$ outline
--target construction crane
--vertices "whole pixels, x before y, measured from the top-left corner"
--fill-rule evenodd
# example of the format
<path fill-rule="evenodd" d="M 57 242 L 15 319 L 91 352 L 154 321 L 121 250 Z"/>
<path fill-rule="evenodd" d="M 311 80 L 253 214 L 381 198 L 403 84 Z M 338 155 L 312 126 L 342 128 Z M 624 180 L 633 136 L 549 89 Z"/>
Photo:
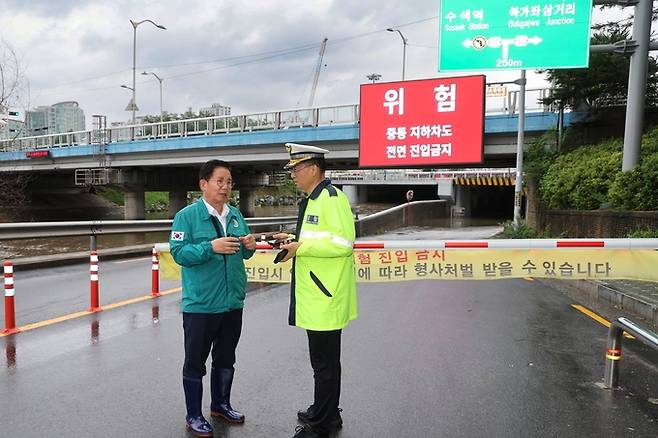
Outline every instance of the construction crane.
<path fill-rule="evenodd" d="M 320 72 L 322 65 L 323 58 L 327 43 L 328 39 L 325 37 L 322 42 L 320 48 L 317 64 L 315 70 L 312 86 L 308 103 L 308 107 L 312 107 L 313 105 L 315 94 L 319 79 Z"/>

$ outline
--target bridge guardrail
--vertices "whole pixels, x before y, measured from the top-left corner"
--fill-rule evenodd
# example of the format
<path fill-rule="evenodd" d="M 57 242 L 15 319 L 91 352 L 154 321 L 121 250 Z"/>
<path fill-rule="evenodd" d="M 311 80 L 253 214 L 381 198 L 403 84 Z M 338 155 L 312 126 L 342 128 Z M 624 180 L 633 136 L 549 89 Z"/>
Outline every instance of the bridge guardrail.
<path fill-rule="evenodd" d="M 120 234 L 138 232 L 153 232 L 170 231 L 173 220 L 149 220 L 129 221 L 112 220 L 108 221 L 75 221 L 6 223 L 0 224 L 0 240 L 23 239 L 42 237 L 62 237 L 88 235 L 93 236 L 107 234 Z M 284 217 L 268 217 L 246 218 L 247 224 L 251 227 L 258 227 L 287 225 L 296 223 L 297 216 L 286 216 Z"/>
<path fill-rule="evenodd" d="M 105 142 L 110 143 L 221 134 L 306 127 L 331 126 L 346 124 L 357 124 L 359 119 L 358 104 L 346 104 L 344 105 L 325 106 L 222 116 L 213 116 L 188 119 L 130 125 L 113 126 L 104 130 Z M 13 138 L 0 140 L 0 150 L 5 152 L 38 149 L 47 149 L 83 145 L 92 145 L 96 130 L 86 130 L 73 132 Z"/>
<path fill-rule="evenodd" d="M 339 125 L 346 124 L 359 124 L 359 104 L 340 105 L 290 109 L 235 115 L 217 116 L 130 125 L 113 126 L 103 130 L 104 140 L 108 143 L 171 138 L 239 132 Z M 0 150 L 5 152 L 55 148 L 94 144 L 93 140 L 97 137 L 98 130 L 86 130 L 80 131 L 4 139 L 0 140 Z M 500 102 L 494 98 L 489 98 L 486 113 L 490 115 L 498 114 L 512 115 L 517 112 L 518 91 L 510 91 Z M 548 88 L 529 88 L 525 90 L 529 96 L 526 110 L 530 112 L 552 112 L 552 108 L 543 104 L 542 99 L 550 95 L 553 90 Z"/>
<path fill-rule="evenodd" d="M 616 389 L 618 386 L 623 334 L 624 330 L 646 345 L 658 351 L 658 335 L 650 330 L 641 327 L 632 321 L 624 317 L 620 317 L 612 323 L 609 329 L 606 347 L 606 358 L 604 376 L 604 387 L 610 389 Z"/>

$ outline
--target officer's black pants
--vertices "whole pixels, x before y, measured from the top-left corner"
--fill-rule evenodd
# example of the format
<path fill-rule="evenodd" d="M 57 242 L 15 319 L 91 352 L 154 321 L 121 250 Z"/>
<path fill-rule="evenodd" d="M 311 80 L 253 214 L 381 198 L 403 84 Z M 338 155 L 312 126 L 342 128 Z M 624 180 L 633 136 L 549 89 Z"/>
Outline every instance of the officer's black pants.
<path fill-rule="evenodd" d="M 341 330 L 327 331 L 315 331 L 307 330 L 309 346 L 310 359 L 314 374 L 314 402 L 312 408 L 313 414 L 311 420 L 313 427 L 319 430 L 327 430 L 326 426 L 338 413 L 341 385 L 341 364 L 340 360 L 341 342 Z"/>
<path fill-rule="evenodd" d="M 205 364 L 212 346 L 212 368 L 227 368 L 232 369 L 236 360 L 235 352 L 241 333 L 243 309 L 238 309 L 232 311 L 214 314 L 194 313 L 183 313 L 183 320 L 185 355 L 183 370 L 183 376 L 201 379 L 206 373 L 206 368 Z"/>

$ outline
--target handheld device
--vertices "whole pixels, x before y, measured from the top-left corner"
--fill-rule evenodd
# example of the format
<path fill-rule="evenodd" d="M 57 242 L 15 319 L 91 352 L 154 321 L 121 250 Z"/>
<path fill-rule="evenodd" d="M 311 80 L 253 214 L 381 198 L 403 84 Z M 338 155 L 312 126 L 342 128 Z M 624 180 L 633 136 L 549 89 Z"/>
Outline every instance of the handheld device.
<path fill-rule="evenodd" d="M 266 242 L 274 248 L 274 249 L 278 249 L 282 244 L 286 244 L 294 241 L 296 239 L 290 238 L 287 238 L 283 239 L 277 239 L 269 240 Z"/>
<path fill-rule="evenodd" d="M 288 251 L 287 249 L 282 249 L 282 250 L 278 252 L 273 262 L 275 264 L 277 264 L 287 255 Z"/>
<path fill-rule="evenodd" d="M 294 241 L 296 239 L 288 237 L 284 239 L 269 240 L 271 241 L 266 242 L 271 245 L 273 248 L 278 249 L 282 244 L 286 244 Z M 281 262 L 283 258 L 287 255 L 288 251 L 287 249 L 283 249 L 278 252 L 273 262 L 275 264 Z"/>

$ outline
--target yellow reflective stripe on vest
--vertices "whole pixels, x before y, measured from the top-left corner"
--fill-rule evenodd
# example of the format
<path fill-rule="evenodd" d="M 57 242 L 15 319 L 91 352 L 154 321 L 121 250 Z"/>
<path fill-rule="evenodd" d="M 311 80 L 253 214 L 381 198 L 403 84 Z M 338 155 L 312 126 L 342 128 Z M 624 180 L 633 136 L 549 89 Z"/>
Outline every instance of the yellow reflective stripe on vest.
<path fill-rule="evenodd" d="M 305 231 L 303 230 L 300 234 L 300 239 L 323 239 L 330 238 L 333 243 L 337 244 L 342 246 L 351 248 L 353 246 L 353 242 L 338 235 L 334 235 L 327 231 Z"/>

